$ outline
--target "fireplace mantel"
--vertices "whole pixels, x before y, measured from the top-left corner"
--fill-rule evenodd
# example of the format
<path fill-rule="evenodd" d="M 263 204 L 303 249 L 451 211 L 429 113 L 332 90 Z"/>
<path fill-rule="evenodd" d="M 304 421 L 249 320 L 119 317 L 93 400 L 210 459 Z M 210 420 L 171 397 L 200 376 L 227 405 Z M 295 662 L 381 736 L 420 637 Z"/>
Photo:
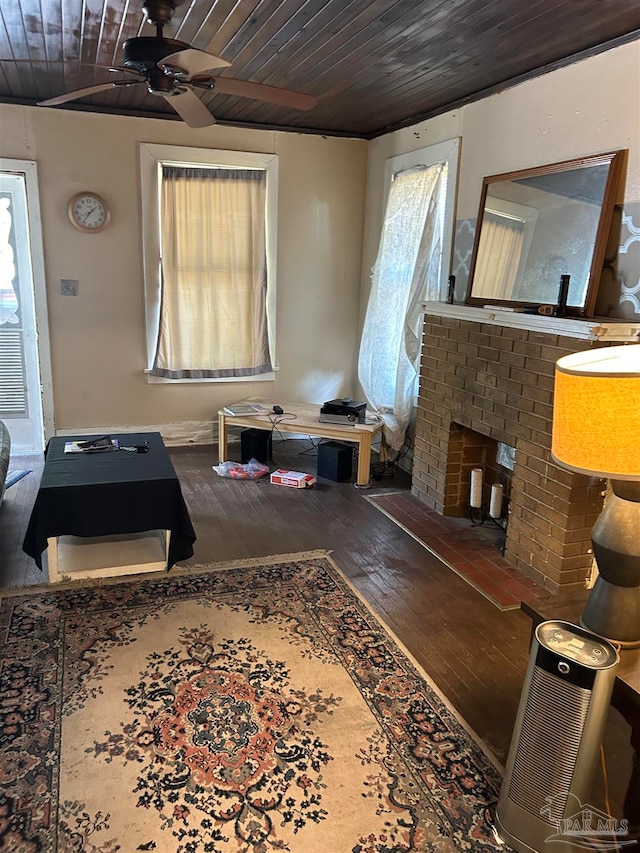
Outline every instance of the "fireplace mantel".
<path fill-rule="evenodd" d="M 488 308 L 438 302 L 427 302 L 422 305 L 426 315 L 512 328 L 516 328 L 573 338 L 611 342 L 640 342 L 640 321 L 619 321 L 603 319 L 580 319 L 549 317 L 506 311 L 496 307 Z"/>

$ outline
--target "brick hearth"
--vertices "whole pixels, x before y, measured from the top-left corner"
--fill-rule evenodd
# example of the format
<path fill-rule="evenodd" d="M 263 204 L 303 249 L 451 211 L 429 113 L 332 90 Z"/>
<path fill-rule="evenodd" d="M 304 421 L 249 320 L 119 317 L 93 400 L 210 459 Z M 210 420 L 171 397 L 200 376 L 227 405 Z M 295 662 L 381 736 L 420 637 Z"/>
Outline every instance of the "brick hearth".
<path fill-rule="evenodd" d="M 482 435 L 516 448 L 515 463 L 511 483 L 505 558 L 515 568 L 552 592 L 582 587 L 592 567 L 590 531 L 602 507 L 603 481 L 568 472 L 555 464 L 550 457 L 554 364 L 563 355 L 603 345 L 597 342 L 543 332 L 479 322 L 427 315 L 425 321 L 411 493 L 442 515 L 460 514 L 452 495 L 460 492 L 460 477 L 454 454 L 460 452 L 459 427 L 465 427 Z"/>

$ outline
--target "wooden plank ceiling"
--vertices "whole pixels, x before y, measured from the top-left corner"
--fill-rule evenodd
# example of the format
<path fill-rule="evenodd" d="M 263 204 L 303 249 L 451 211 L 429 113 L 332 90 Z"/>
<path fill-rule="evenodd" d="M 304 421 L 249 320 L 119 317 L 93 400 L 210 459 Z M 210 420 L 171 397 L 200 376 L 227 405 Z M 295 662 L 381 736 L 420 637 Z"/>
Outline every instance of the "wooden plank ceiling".
<path fill-rule="evenodd" d="M 179 0 L 164 34 L 220 56 L 232 64 L 219 74 L 305 92 L 317 98 L 317 105 L 307 112 L 199 89 L 198 95 L 220 123 L 243 126 L 274 127 L 370 138 L 437 114 L 553 68 L 640 37 L 640 5 L 637 0 L 420 0 Z M 141 0 L 2 0 L 0 7 L 0 101 L 27 104 L 118 78 L 108 67 L 121 64 L 123 41 L 135 36 L 155 36 L 155 28 L 146 21 Z M 179 119 L 166 99 L 148 93 L 145 83 L 115 89 L 57 107 Z"/>

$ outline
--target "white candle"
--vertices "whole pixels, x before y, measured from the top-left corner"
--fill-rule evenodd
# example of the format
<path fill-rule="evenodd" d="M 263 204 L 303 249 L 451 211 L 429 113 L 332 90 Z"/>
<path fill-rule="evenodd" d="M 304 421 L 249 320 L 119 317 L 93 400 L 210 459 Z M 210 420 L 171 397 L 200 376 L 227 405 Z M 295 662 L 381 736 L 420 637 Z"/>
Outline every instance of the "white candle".
<path fill-rule="evenodd" d="M 502 515 L 503 487 L 501 484 L 494 484 L 491 488 L 491 494 L 489 512 L 490 516 L 495 519 L 499 519 Z"/>
<path fill-rule="evenodd" d="M 470 506 L 476 508 L 480 508 L 482 504 L 482 469 L 478 468 L 474 468 L 471 472 Z"/>

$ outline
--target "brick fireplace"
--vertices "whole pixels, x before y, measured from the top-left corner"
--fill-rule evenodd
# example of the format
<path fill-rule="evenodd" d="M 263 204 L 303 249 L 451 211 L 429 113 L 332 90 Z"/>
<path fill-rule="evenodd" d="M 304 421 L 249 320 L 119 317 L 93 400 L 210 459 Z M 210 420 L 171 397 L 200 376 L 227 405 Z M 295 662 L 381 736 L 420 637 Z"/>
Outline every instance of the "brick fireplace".
<path fill-rule="evenodd" d="M 557 467 L 550 456 L 554 367 L 556 360 L 566 354 L 604 345 L 596 330 L 592 339 L 585 339 L 587 322 L 546 320 L 551 331 L 541 331 L 543 318 L 516 315 L 503 325 L 499 313 L 456 306 L 443 307 L 428 313 L 425 318 L 411 492 L 429 507 L 444 515 L 460 515 L 469 501 L 469 475 L 471 467 L 483 468 L 485 493 L 491 482 L 499 482 L 499 469 L 489 448 L 499 442 L 515 449 L 515 462 L 509 476 L 508 520 L 504 556 L 511 565 L 552 592 L 583 587 L 592 567 L 590 531 L 602 507 L 604 482 Z M 571 329 L 576 323 L 582 337 L 571 337 Z M 614 336 L 611 342 L 633 339 Z"/>

